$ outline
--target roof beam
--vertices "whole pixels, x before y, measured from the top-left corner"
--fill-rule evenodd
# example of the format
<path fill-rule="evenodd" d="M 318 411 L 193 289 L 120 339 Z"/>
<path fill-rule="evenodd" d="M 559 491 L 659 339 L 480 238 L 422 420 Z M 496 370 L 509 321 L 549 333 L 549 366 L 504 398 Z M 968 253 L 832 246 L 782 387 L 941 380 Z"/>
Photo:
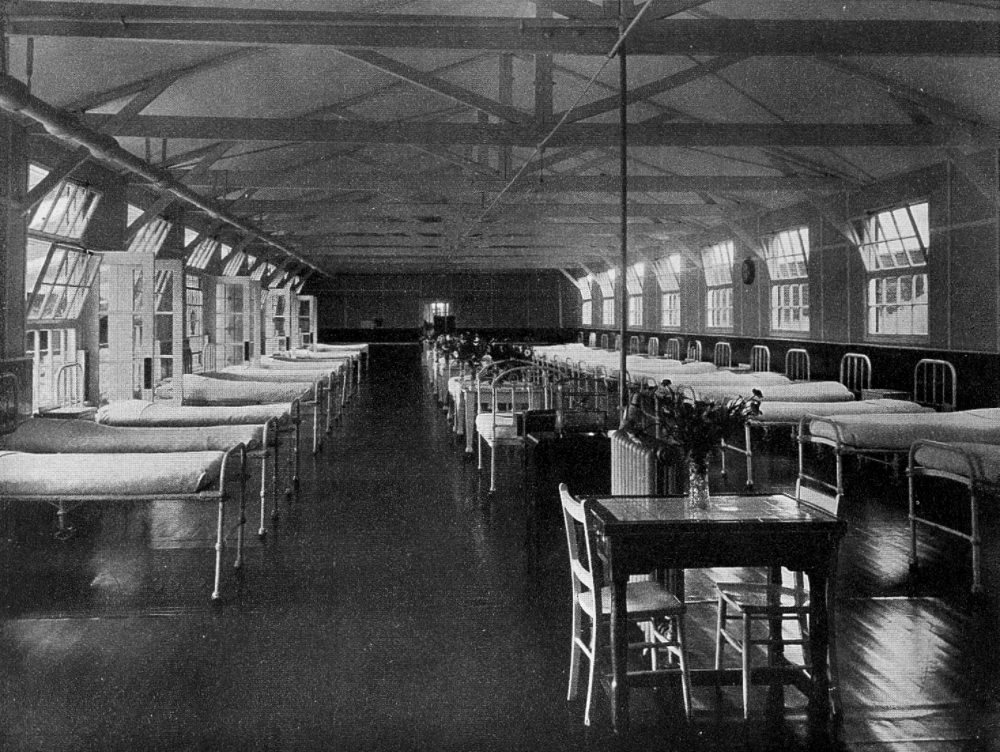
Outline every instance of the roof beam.
<path fill-rule="evenodd" d="M 322 213 L 323 218 L 355 217 L 364 221 L 416 221 L 390 215 L 366 216 L 364 207 L 335 200 L 305 201 L 291 199 L 287 200 L 271 200 L 245 201 L 240 209 L 253 214 L 270 213 L 297 214 Z M 516 213 L 517 218 L 550 217 L 572 217 L 576 218 L 618 216 L 621 210 L 618 203 L 543 203 L 533 202 L 506 202 L 505 207 Z M 683 216 L 720 216 L 723 210 L 719 205 L 676 203 L 628 203 L 628 214 L 630 218 L 647 218 Z M 373 212 L 393 212 L 399 214 L 425 215 L 437 211 L 458 211 L 475 212 L 481 210 L 481 201 L 468 200 L 443 203 L 390 203 L 374 206 Z"/>
<path fill-rule="evenodd" d="M 547 135 L 541 127 L 520 125 L 437 122 L 335 121 L 293 118 L 225 118 L 170 116 L 139 116 L 124 124 L 119 131 L 120 136 L 241 141 L 290 141 L 320 143 L 437 144 L 485 144 L 533 147 Z M 968 144 L 972 137 L 956 134 L 953 128 L 908 123 L 888 124 L 870 124 L 700 123 L 679 122 L 653 125 L 638 123 L 629 126 L 630 146 L 795 146 L 799 147 L 932 146 Z M 619 139 L 618 125 L 613 123 L 571 123 L 560 128 L 548 143 L 553 147 L 574 146 L 615 147 Z M 109 120 L 109 115 L 82 115 L 83 123 L 101 130 Z"/>
<path fill-rule="evenodd" d="M 11 7 L 8 34 L 34 37 L 63 36 L 262 45 L 281 44 L 374 48 L 467 49 L 591 55 L 606 55 L 618 38 L 617 19 L 553 19 L 392 14 L 376 14 L 99 3 L 51 2 L 26 0 Z M 629 54 L 670 55 L 708 55 L 737 54 L 769 56 L 826 54 L 957 55 L 1000 55 L 1000 22 L 981 21 L 883 20 L 855 21 L 795 20 L 671 19 L 637 26 L 627 44 Z"/>
<path fill-rule="evenodd" d="M 233 62 L 238 59 L 258 54 L 264 50 L 260 48 L 241 48 L 234 51 L 189 65 L 167 70 L 149 77 L 130 82 L 104 91 L 92 93 L 65 105 L 64 109 L 71 111 L 85 111 L 99 107 L 122 98 L 142 92 L 165 83 L 170 84 L 186 76 L 214 69 Z"/>
<path fill-rule="evenodd" d="M 337 50 L 343 55 L 356 59 L 396 77 L 459 103 L 509 122 L 526 124 L 531 121 L 531 116 L 510 105 L 505 105 L 450 82 L 431 73 L 425 72 L 372 50 L 352 49 Z"/>
<path fill-rule="evenodd" d="M 745 56 L 722 56 L 702 63 L 695 62 L 693 66 L 682 71 L 646 84 L 629 89 L 627 93 L 627 100 L 630 105 L 679 87 L 708 75 L 715 73 L 724 68 L 746 59 Z M 619 105 L 620 97 L 616 94 L 576 107 L 567 118 L 567 122 L 577 122 L 616 109 Z M 554 117 L 557 121 L 562 117 L 563 112 Z"/>
<path fill-rule="evenodd" d="M 834 178 L 809 176 L 805 177 L 723 175 L 705 176 L 667 176 L 629 175 L 630 188 L 635 191 L 680 192 L 707 190 L 736 191 L 767 191 L 838 190 L 848 187 L 844 181 Z M 222 170 L 209 172 L 201 176 L 185 175 L 185 182 L 193 186 L 216 186 L 228 183 L 235 190 L 246 187 L 302 189 L 335 187 L 338 191 L 378 190 L 385 180 L 381 175 L 342 173 L 327 175 L 277 175 L 272 171 L 251 172 Z M 507 181 L 465 175 L 440 177 L 428 176 L 401 176 L 395 179 L 395 186 L 415 191 L 447 191 L 461 194 L 480 191 L 495 192 L 503 189 Z M 517 183 L 513 190 L 528 190 L 540 194 L 566 192 L 616 192 L 620 190 L 620 182 L 617 176 L 575 176 L 553 175 L 541 182 Z"/>

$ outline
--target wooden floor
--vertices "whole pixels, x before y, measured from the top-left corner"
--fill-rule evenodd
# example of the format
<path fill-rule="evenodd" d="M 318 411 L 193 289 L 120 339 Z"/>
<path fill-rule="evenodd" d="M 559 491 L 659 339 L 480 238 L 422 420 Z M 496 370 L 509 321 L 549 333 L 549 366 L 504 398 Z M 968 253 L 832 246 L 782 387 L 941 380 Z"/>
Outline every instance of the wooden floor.
<path fill-rule="evenodd" d="M 552 477 L 528 477 L 517 450 L 505 451 L 499 492 L 491 497 L 474 463 L 467 461 L 422 380 L 415 348 L 373 348 L 371 378 L 318 458 L 305 462 L 302 496 L 264 545 L 253 539 L 243 575 L 226 575 L 222 605 L 209 604 L 213 510 L 182 504 L 90 505 L 71 514 L 77 535 L 65 544 L 52 539 L 52 509 L 16 504 L 4 510 L 0 558 L 0 750 L 402 750 L 805 749 L 804 699 L 790 688 L 780 712 L 767 709 L 762 690 L 752 695 L 752 720 L 744 725 L 736 690 L 695 689 L 695 719 L 688 727 L 678 720 L 678 698 L 671 692 L 638 692 L 633 703 L 635 734 L 624 741 L 611 735 L 604 697 L 592 729 L 584 728 L 582 702 L 565 702 L 570 630 L 569 576 Z M 919 584 L 908 578 L 905 506 L 889 473 L 866 469 L 851 476 L 854 491 L 841 507 L 851 529 L 842 550 L 838 624 L 845 717 L 839 745 L 848 750 L 1000 750 L 1000 642 L 997 618 L 1000 587 L 996 515 L 987 510 L 987 597 L 970 602 L 965 547 L 936 535 L 922 536 L 926 564 Z M 708 600 L 711 579 L 724 573 L 698 573 L 689 589 L 693 663 L 710 663 L 714 607 Z M 765 462 L 760 476 L 769 487 L 781 487 L 793 478 L 789 459 Z M 601 482 L 590 459 L 577 468 L 578 488 Z M 715 489 L 742 485 L 736 476 L 712 479 Z M 790 458 L 790 445 L 778 440 L 773 451 Z"/>

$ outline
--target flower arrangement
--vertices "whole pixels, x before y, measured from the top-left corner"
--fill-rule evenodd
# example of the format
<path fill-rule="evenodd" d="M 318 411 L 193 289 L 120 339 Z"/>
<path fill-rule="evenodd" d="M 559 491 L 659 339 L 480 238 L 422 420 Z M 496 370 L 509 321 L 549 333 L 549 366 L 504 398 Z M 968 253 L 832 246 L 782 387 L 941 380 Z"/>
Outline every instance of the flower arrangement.
<path fill-rule="evenodd" d="M 759 415 L 763 394 L 755 388 L 750 398 L 736 397 L 721 401 L 697 399 L 692 393 L 672 388 L 669 380 L 665 380 L 659 387 L 643 387 L 633 396 L 623 426 L 627 430 L 640 430 L 650 422 L 659 427 L 666 441 L 675 446 L 687 461 L 689 470 L 689 497 L 693 506 L 705 508 L 708 498 L 707 472 L 709 455 L 743 426 L 752 416 Z"/>
<path fill-rule="evenodd" d="M 513 343 L 508 340 L 492 340 L 489 346 L 489 354 L 494 361 L 518 359 L 525 360 L 530 359 L 533 354 L 533 350 L 530 345 Z"/>

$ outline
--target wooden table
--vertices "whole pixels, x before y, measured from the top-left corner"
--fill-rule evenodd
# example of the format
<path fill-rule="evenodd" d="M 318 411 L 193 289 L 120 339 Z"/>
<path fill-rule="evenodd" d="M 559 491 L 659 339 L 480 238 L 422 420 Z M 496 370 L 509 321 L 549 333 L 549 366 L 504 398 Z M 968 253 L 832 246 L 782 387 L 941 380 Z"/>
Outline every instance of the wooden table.
<path fill-rule="evenodd" d="M 837 548 L 847 526 L 828 512 L 786 495 L 715 495 L 708 511 L 687 511 L 684 497 L 612 496 L 584 497 L 584 504 L 592 518 L 605 573 L 612 586 L 611 636 L 612 668 L 609 687 L 613 723 L 619 734 L 629 732 L 629 686 L 659 683 L 667 677 L 655 672 L 627 672 L 627 636 L 626 587 L 629 576 L 659 569 L 726 567 L 769 567 L 774 573 L 781 567 L 804 572 L 810 578 L 810 651 L 814 681 L 773 653 L 771 662 L 752 671 L 752 681 L 771 685 L 793 683 L 809 695 L 808 712 L 811 737 L 828 738 L 830 704 L 827 660 Z M 739 670 L 694 669 L 691 673 L 694 684 L 737 684 L 740 680 Z"/>

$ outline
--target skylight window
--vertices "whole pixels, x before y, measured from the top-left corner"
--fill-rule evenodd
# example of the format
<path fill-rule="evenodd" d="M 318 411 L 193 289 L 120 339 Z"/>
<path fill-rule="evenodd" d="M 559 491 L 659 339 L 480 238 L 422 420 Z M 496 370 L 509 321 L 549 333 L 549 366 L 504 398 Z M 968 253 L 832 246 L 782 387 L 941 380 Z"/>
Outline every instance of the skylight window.
<path fill-rule="evenodd" d="M 865 223 L 862 243 L 859 249 L 869 275 L 866 301 L 867 313 L 867 331 L 869 335 L 903 338 L 918 336 L 922 337 L 928 335 L 928 278 L 926 266 L 929 249 L 929 209 L 926 201 L 880 211 L 871 215 Z"/>
<path fill-rule="evenodd" d="M 35 209 L 29 224 L 29 230 L 35 233 L 48 235 L 70 240 L 80 240 L 100 200 L 100 194 L 90 188 L 68 181 L 62 181 L 44 197 Z"/>
<path fill-rule="evenodd" d="M 204 237 L 193 249 L 188 256 L 187 265 L 191 268 L 202 270 L 206 269 L 219 250 L 220 244 L 218 240 L 212 238 Z"/>
<path fill-rule="evenodd" d="M 771 281 L 771 330 L 776 331 L 808 332 L 810 325 L 809 311 L 810 307 L 807 265 L 810 249 L 808 227 L 803 226 L 775 234 L 765 239 L 763 247 Z"/>

